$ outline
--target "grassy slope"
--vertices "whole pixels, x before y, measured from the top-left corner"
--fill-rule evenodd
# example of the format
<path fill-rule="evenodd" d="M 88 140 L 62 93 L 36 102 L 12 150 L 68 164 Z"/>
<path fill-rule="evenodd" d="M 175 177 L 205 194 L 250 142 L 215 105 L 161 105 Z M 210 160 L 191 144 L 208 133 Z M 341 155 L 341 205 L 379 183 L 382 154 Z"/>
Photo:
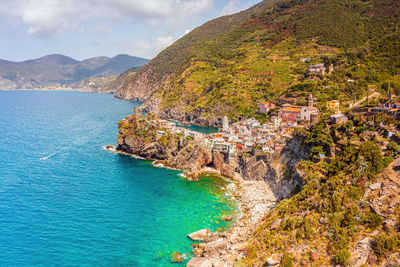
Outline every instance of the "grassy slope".
<path fill-rule="evenodd" d="M 162 52 L 137 74 L 130 76 L 129 82 L 135 81 L 145 70 L 152 69 L 152 80 L 161 80 L 164 74 L 171 77 L 157 93 L 162 100 L 163 107 L 167 108 L 179 104 L 188 112 L 197 109 L 201 109 L 205 117 L 227 113 L 232 117 L 236 115 L 254 115 L 257 101 L 264 99 L 275 101 L 285 92 L 313 90 L 322 103 L 329 98 L 336 98 L 338 94 L 342 100 L 349 100 L 353 97 L 359 97 L 366 94 L 366 83 L 376 84 L 378 89 L 384 83 L 390 80 L 400 88 L 400 79 L 396 76 L 400 60 L 399 55 L 400 48 L 397 28 L 399 12 L 399 2 L 394 0 L 355 0 L 345 1 L 333 0 L 327 1 L 317 0 L 263 1 L 248 11 L 214 20 L 198 28 Z M 341 66 L 335 74 L 319 82 L 306 82 L 307 66 L 298 59 L 306 56 L 312 57 L 313 62 L 321 62 L 324 56 Z M 345 82 L 350 78 L 356 79 L 356 83 L 350 85 Z M 322 85 L 330 85 L 331 89 L 327 91 L 321 90 Z"/>

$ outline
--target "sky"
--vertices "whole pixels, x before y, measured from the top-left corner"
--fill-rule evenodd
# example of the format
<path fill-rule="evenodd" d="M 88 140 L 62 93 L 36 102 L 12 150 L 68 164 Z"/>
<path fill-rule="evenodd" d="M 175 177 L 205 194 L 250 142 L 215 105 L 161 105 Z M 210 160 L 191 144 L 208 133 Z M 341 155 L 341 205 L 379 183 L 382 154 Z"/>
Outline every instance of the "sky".
<path fill-rule="evenodd" d="M 0 7 L 0 59 L 18 62 L 51 54 L 63 54 L 78 60 L 99 56 L 114 56 L 118 54 L 126 54 L 151 59 L 175 41 L 195 28 L 212 19 L 220 16 L 232 14 L 248 8 L 256 4 L 262 0 L 1 0 Z"/>

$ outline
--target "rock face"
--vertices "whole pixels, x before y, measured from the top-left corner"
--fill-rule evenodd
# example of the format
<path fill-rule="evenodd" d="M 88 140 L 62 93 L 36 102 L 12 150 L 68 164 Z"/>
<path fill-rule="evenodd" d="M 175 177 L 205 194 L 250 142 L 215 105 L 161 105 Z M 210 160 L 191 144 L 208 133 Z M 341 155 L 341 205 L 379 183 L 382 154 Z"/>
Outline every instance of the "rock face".
<path fill-rule="evenodd" d="M 212 265 L 209 261 L 208 259 L 199 257 L 194 257 L 196 258 L 192 258 L 187 264 L 186 267 L 212 267 Z"/>
<path fill-rule="evenodd" d="M 302 183 L 302 178 L 297 169 L 297 163 L 308 158 L 311 147 L 306 146 L 302 137 L 298 136 L 289 141 L 283 149 L 280 154 L 267 155 L 260 153 L 253 156 L 243 155 L 239 157 L 239 171 L 244 180 L 253 181 L 265 181 L 277 200 L 281 200 L 291 193 L 294 188 Z"/>
<path fill-rule="evenodd" d="M 202 168 L 211 162 L 212 156 L 207 150 L 202 147 L 200 143 L 194 140 L 190 140 L 176 134 L 170 134 L 163 137 L 157 135 L 157 129 L 150 125 L 144 125 L 138 121 L 134 115 L 120 123 L 120 132 L 118 136 L 118 146 L 116 150 L 136 155 L 144 158 L 161 161 L 163 164 L 173 168 L 178 168 L 186 171 L 195 178 L 199 175 Z M 147 132 L 144 134 L 138 134 L 142 132 Z"/>
<path fill-rule="evenodd" d="M 123 74 L 127 77 L 120 77 L 118 84 L 114 85 L 116 91 L 115 96 L 120 98 L 138 101 L 144 101 L 148 99 L 154 91 L 155 92 L 168 78 L 168 74 L 162 79 L 158 81 L 154 81 L 153 75 L 154 76 L 152 68 L 147 68 L 146 70 L 141 72 L 135 73 L 129 73 Z"/>
<path fill-rule="evenodd" d="M 219 116 L 205 117 L 204 118 L 204 114 L 208 112 L 203 108 L 199 108 L 189 111 L 185 111 L 185 106 L 187 106 L 187 103 L 183 103 L 166 108 L 161 108 L 162 98 L 154 94 L 140 107 L 143 112 L 149 112 L 154 114 L 161 118 L 166 119 L 170 119 L 178 121 L 185 122 L 195 125 L 202 126 L 216 127 L 220 127 L 222 123 L 220 117 L 223 117 L 224 113 L 219 114 Z M 119 96 L 117 92 L 116 96 L 123 98 L 123 96 Z"/>
<path fill-rule="evenodd" d="M 208 229 L 204 229 L 200 230 L 196 232 L 192 233 L 188 235 L 189 238 L 195 241 L 203 241 L 209 236 L 210 232 L 210 230 Z"/>

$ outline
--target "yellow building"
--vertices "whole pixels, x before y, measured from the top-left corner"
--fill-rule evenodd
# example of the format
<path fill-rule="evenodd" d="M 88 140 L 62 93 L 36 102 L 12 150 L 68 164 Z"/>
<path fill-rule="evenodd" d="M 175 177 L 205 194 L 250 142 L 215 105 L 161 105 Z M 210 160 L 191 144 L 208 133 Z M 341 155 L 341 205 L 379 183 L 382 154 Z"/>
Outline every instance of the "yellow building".
<path fill-rule="evenodd" d="M 332 101 L 328 101 L 326 105 L 327 109 L 334 112 L 334 114 L 340 113 L 340 102 L 337 100 L 330 100 Z"/>

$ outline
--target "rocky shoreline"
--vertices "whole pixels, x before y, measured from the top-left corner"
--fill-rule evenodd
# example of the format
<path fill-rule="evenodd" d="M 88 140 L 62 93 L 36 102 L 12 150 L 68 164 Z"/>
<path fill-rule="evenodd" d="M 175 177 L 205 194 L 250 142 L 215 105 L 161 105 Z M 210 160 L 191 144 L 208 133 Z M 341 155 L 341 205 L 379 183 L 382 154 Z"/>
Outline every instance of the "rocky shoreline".
<path fill-rule="evenodd" d="M 311 148 L 304 144 L 304 137 L 296 136 L 278 153 L 268 155 L 262 152 L 246 151 L 241 152 L 233 159 L 221 152 L 211 151 L 199 140 L 191 139 L 175 133 L 166 133 L 160 134 L 158 129 L 143 116 L 132 115 L 119 122 L 118 146 L 116 151 L 155 161 L 154 165 L 185 171 L 185 179 L 196 180 L 201 175 L 207 173 L 227 177 L 238 184 L 237 196 L 242 215 L 236 224 L 226 232 L 209 234 L 202 245 L 194 244 L 194 253 L 196 257 L 191 260 L 187 266 L 233 266 L 234 261 L 240 261 L 246 254 L 247 242 L 269 210 L 276 206 L 278 202 L 288 196 L 302 184 L 302 174 L 297 171 L 297 163 L 307 158 Z"/>
<path fill-rule="evenodd" d="M 191 259 L 186 266 L 192 267 L 205 266 L 234 266 L 234 262 L 244 258 L 248 246 L 247 241 L 252 235 L 262 221 L 262 219 L 277 203 L 273 195 L 268 189 L 265 183 L 258 181 L 247 181 L 243 180 L 239 182 L 239 202 L 242 214 L 241 218 L 237 221 L 235 225 L 228 230 L 222 233 L 211 233 L 205 243 L 198 244 L 194 244 L 194 253 L 196 257 Z"/>
<path fill-rule="evenodd" d="M 193 244 L 193 252 L 195 257 L 190 260 L 187 265 L 192 267 L 207 266 L 207 262 L 213 266 L 232 266 L 236 260 L 240 260 L 245 256 L 247 245 L 247 241 L 258 227 L 269 210 L 275 207 L 278 202 L 266 183 L 262 181 L 247 181 L 238 175 L 233 178 L 225 177 L 218 170 L 207 167 L 202 169 L 200 173 L 214 175 L 229 179 L 236 184 L 235 199 L 237 202 L 240 214 L 239 218 L 235 224 L 227 231 L 220 233 L 212 233 L 208 231 L 205 237 L 204 243 L 198 244 Z M 172 168 L 161 161 L 156 160 L 152 163 L 156 167 Z M 117 152 L 137 157 L 146 160 L 139 155 L 132 154 L 117 150 Z M 109 145 L 105 149 L 116 151 L 113 146 Z M 183 177 L 189 180 L 192 180 L 190 176 L 186 176 L 183 172 Z M 148 161 L 153 159 L 147 158 Z M 205 231 L 205 229 L 198 231 Z"/>
<path fill-rule="evenodd" d="M 235 199 L 238 205 L 240 216 L 236 223 L 227 231 L 220 233 L 212 233 L 207 229 L 198 230 L 208 233 L 204 237 L 204 243 L 198 244 L 193 244 L 193 254 L 196 256 L 188 262 L 187 266 L 194 267 L 207 266 L 207 262 L 213 266 L 233 266 L 235 261 L 240 260 L 245 256 L 247 245 L 247 241 L 258 227 L 262 221 L 263 217 L 272 209 L 275 207 L 278 202 L 273 193 L 264 181 L 247 181 L 238 175 L 233 178 L 225 177 L 218 170 L 207 167 L 200 171 L 201 174 L 209 174 L 219 176 L 230 180 L 236 184 Z M 156 166 L 170 168 L 159 161 L 152 163 Z M 191 181 L 190 175 L 186 177 L 184 172 L 182 176 Z"/>

